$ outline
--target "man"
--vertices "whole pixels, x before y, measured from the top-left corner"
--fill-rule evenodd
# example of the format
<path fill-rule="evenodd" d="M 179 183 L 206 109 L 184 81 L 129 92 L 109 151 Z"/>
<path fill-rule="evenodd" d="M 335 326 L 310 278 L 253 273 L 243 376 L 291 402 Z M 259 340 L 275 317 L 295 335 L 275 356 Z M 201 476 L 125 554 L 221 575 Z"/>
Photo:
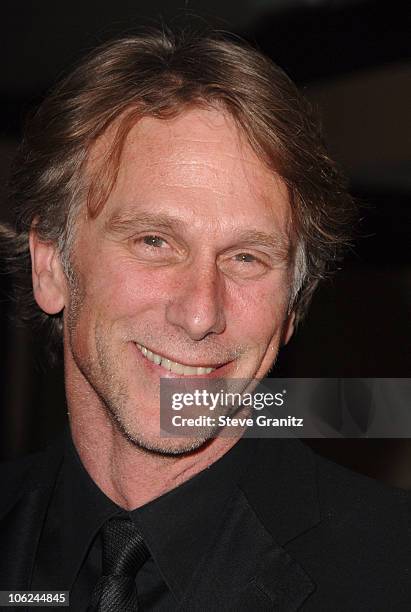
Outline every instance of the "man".
<path fill-rule="evenodd" d="M 45 453 L 3 468 L 0 534 L 1 590 L 69 591 L 72 610 L 408 610 L 411 602 L 410 553 L 406 493 L 380 485 L 321 459 L 296 440 L 254 440 L 222 436 L 201 428 L 196 436 L 172 438 L 159 435 L 160 378 L 263 379 L 302 316 L 318 281 L 330 271 L 346 242 L 354 208 L 341 177 L 324 149 L 308 107 L 286 76 L 263 56 L 239 42 L 216 35 L 186 37 L 154 32 L 102 46 L 62 83 L 41 106 L 28 129 L 11 183 L 18 213 L 17 234 L 4 230 L 4 239 L 14 246 L 14 264 L 24 269 L 31 256 L 32 293 L 53 335 L 63 342 L 69 432 Z M 21 297 L 30 306 L 31 293 Z"/>

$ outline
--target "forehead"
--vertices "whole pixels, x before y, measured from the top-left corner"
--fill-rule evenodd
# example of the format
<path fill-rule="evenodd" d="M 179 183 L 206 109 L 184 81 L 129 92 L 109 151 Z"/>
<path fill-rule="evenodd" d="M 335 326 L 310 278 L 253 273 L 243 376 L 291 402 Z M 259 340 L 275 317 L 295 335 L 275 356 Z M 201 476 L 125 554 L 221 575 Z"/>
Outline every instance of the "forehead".
<path fill-rule="evenodd" d="M 277 225 L 288 227 L 290 210 L 287 188 L 281 178 L 261 161 L 238 128 L 235 122 L 227 113 L 214 109 L 193 108 L 169 120 L 150 117 L 144 117 L 134 124 L 127 135 L 122 150 L 116 182 L 103 211 L 103 217 L 142 206 L 160 208 L 162 212 L 178 213 L 195 222 L 202 218 L 227 223 L 249 222 L 250 216 L 259 217 L 262 225 L 273 222 Z M 108 131 L 96 146 L 91 159 L 91 164 L 98 164 L 106 155 L 113 143 L 113 134 Z"/>

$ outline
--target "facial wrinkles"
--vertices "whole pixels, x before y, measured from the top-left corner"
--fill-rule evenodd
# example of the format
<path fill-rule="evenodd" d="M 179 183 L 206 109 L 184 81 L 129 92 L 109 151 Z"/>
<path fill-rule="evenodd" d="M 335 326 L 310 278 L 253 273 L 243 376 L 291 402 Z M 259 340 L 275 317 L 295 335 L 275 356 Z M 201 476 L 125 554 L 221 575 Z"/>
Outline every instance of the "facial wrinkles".
<path fill-rule="evenodd" d="M 96 324 L 95 333 L 95 341 L 97 357 L 101 370 L 104 375 L 104 381 L 105 392 L 101 394 L 102 389 L 95 388 L 102 403 L 108 411 L 125 437 L 130 443 L 146 450 L 166 455 L 180 455 L 198 448 L 208 439 L 211 433 L 206 429 L 193 440 L 186 440 L 181 448 L 175 449 L 172 444 L 164 440 L 161 447 L 146 440 L 135 427 L 135 411 L 139 411 L 144 407 L 140 405 L 141 398 L 130 396 L 126 381 L 121 379 L 118 374 L 122 367 L 121 358 L 113 361 L 110 352 L 110 344 L 104 328 Z"/>
<path fill-rule="evenodd" d="M 224 173 L 219 172 L 217 168 L 206 166 L 199 161 L 190 165 L 179 163 L 166 163 L 157 173 L 147 167 L 147 172 L 157 187 L 157 198 L 164 198 L 165 201 L 175 200 L 177 203 L 180 199 L 185 203 L 191 199 L 195 202 L 200 198 L 205 200 L 211 198 L 218 204 L 228 197 L 232 198 L 236 196 L 234 187 L 230 182 L 229 177 Z M 240 202 L 244 194 L 238 193 L 237 196 Z M 143 197 L 140 190 L 138 200 L 141 201 Z"/>
<path fill-rule="evenodd" d="M 188 365 L 192 363 L 199 365 L 204 363 L 229 362 L 239 362 L 257 350 L 259 354 L 264 353 L 267 348 L 265 344 L 261 345 L 261 338 L 257 335 L 246 341 L 239 342 L 237 336 L 232 335 L 231 326 L 232 318 L 231 311 L 226 313 L 229 320 L 228 330 L 221 335 L 210 333 L 198 341 L 193 341 L 182 330 L 178 334 L 176 329 L 169 326 L 164 326 L 165 318 L 161 313 L 164 306 L 163 298 L 159 297 L 159 303 L 151 302 L 150 295 L 144 311 L 140 309 L 137 315 L 126 315 L 118 320 L 118 329 L 128 330 L 122 334 L 122 340 L 139 343 L 151 350 L 175 361 Z M 275 307 L 274 298 L 272 298 L 272 311 L 266 314 L 267 318 L 272 318 L 273 333 L 278 320 L 278 313 Z M 239 303 L 234 293 L 233 298 L 238 309 Z M 130 288 L 138 294 L 138 287 Z"/>
<path fill-rule="evenodd" d="M 235 194 L 237 184 L 254 183 L 253 178 L 263 171 L 275 180 L 272 171 L 265 167 L 250 148 L 245 139 L 237 129 L 230 118 L 210 112 L 207 117 L 203 112 L 201 129 L 194 127 L 189 139 L 171 122 L 164 121 L 164 130 L 161 135 L 167 134 L 166 138 L 149 139 L 149 155 L 141 156 L 139 147 L 126 149 L 126 160 L 141 167 L 142 173 L 166 187 L 197 188 L 214 189 L 216 194 L 224 196 Z M 144 138 L 151 135 L 156 120 L 148 119 L 142 124 L 137 124 L 135 133 L 129 134 L 132 141 L 140 136 Z M 203 125 L 210 125 L 220 136 L 212 139 L 204 136 Z M 227 122 L 232 124 L 232 132 L 227 136 Z M 237 193 L 238 197 L 250 197 L 254 194 Z M 216 160 L 210 164 L 210 159 Z M 232 179 L 236 175 L 236 182 Z"/>
<path fill-rule="evenodd" d="M 241 360 L 245 358 L 257 348 L 258 352 L 263 354 L 267 347 L 259 345 L 257 338 L 255 343 L 237 343 L 233 345 L 230 340 L 227 347 L 227 337 L 210 334 L 200 341 L 194 342 L 184 335 L 170 335 L 170 329 L 159 329 L 156 320 L 152 324 L 146 323 L 142 329 L 138 324 L 136 332 L 134 319 L 129 321 L 129 332 L 123 334 L 121 339 L 127 342 L 132 341 L 142 344 L 151 350 L 171 359 L 188 365 L 192 362 L 197 364 L 206 363 L 221 363 L 234 362 L 235 367 L 233 375 L 237 373 L 241 364 Z M 116 388 L 117 375 L 114 375 L 112 359 L 116 358 L 115 354 L 110 357 L 110 343 L 105 340 L 108 333 L 97 319 L 94 330 L 94 340 L 96 348 L 97 359 L 104 374 L 105 388 L 115 390 L 116 400 L 116 406 L 120 402 L 125 404 L 127 399 L 126 386 Z M 70 309 L 68 314 L 69 328 L 73 334 L 76 330 L 76 320 L 81 310 L 76 308 Z M 92 371 L 92 358 L 86 370 Z M 80 292 L 85 295 L 84 288 L 79 287 Z M 120 364 L 117 365 L 116 370 L 120 372 Z"/>
<path fill-rule="evenodd" d="M 171 333 L 170 328 L 165 328 L 158 327 L 155 323 L 151 324 L 147 322 L 136 331 L 131 320 L 129 330 L 121 336 L 123 340 L 136 342 L 155 352 L 173 360 L 189 365 L 193 362 L 200 364 L 204 361 L 204 363 L 226 363 L 234 360 L 247 353 L 250 348 L 249 344 L 230 342 L 227 346 L 227 339 L 214 334 L 210 334 L 199 341 L 192 341 L 186 336 L 188 335 Z"/>
<path fill-rule="evenodd" d="M 253 193 L 252 185 L 257 183 L 254 175 L 266 170 L 261 170 L 261 162 L 253 157 L 249 149 L 244 154 L 244 147 L 237 135 L 232 137 L 235 147 L 235 155 L 232 146 L 227 148 L 227 143 L 222 138 L 206 139 L 193 132 L 189 139 L 181 136 L 179 132 L 167 127 L 167 122 L 163 122 L 164 127 L 178 147 L 172 147 L 164 154 L 164 138 L 151 144 L 153 152 L 158 146 L 162 151 L 163 155 L 155 154 L 160 160 L 146 165 L 140 153 L 142 148 L 136 146 L 128 149 L 124 161 L 131 161 L 140 165 L 139 174 L 150 177 L 150 184 L 155 184 L 160 197 L 162 196 L 161 188 L 165 194 L 175 187 L 184 191 L 193 189 L 193 200 L 199 197 L 197 191 L 211 191 L 216 205 L 209 217 L 199 214 L 198 208 L 193 207 L 190 222 L 194 228 L 206 235 L 222 234 L 222 223 L 214 221 L 218 215 L 218 206 L 227 196 L 237 201 L 236 219 L 247 218 L 247 200 L 262 199 L 262 193 Z M 281 216 L 269 202 L 270 194 L 266 193 L 264 197 L 274 224 L 284 230 L 284 225 L 276 218 Z M 217 147 L 216 157 L 223 159 L 224 163 L 208 163 L 204 160 L 210 157 L 208 149 L 215 152 Z M 210 122 L 213 127 L 227 124 L 220 118 L 217 122 L 214 116 Z M 138 125 L 137 133 L 132 138 L 138 137 L 138 130 L 144 137 L 144 132 L 149 132 L 151 128 L 146 126 L 141 131 Z M 233 181 L 234 169 L 237 177 L 241 170 L 241 181 Z M 141 181 L 136 180 L 135 184 L 140 192 Z M 120 172 L 119 177 L 120 188 L 122 179 L 127 180 Z M 241 182 L 241 191 L 236 191 L 237 182 Z M 184 161 L 184 156 L 192 158 L 190 162 Z M 227 171 L 227 159 L 230 161 L 230 171 Z M 231 227 L 226 227 L 226 233 L 230 233 Z M 220 166 L 226 167 L 223 173 Z M 206 144 L 206 155 L 203 151 Z M 280 184 L 277 180 L 277 191 Z M 185 215 L 189 212 L 186 206 Z M 147 155 L 152 159 L 154 155 Z M 189 146 L 189 155 L 186 154 Z M 174 178 L 177 173 L 178 179 Z"/>
<path fill-rule="evenodd" d="M 235 335 L 233 335 L 231 312 L 227 312 L 228 324 L 227 329 L 221 334 L 210 333 L 199 340 L 193 340 L 184 333 L 178 333 L 169 326 L 163 327 L 159 322 L 158 318 L 154 316 L 152 322 L 148 319 L 143 327 L 139 325 L 135 328 L 134 321 L 130 321 L 129 332 L 123 337 L 126 341 L 131 340 L 140 344 L 154 352 L 185 365 L 202 365 L 233 362 L 238 370 L 243 362 L 247 360 L 247 356 L 256 355 L 261 356 L 265 353 L 277 326 L 281 325 L 286 314 L 286 306 L 279 308 L 284 312 L 280 313 L 273 303 L 271 312 L 267 312 L 266 316 L 270 321 L 271 332 L 267 338 L 267 325 L 263 327 L 264 332 L 260 334 L 256 333 L 252 337 L 242 338 L 239 342 L 238 329 L 234 329 Z"/>
<path fill-rule="evenodd" d="M 144 120 L 132 129 L 124 147 L 117 181 L 100 215 L 83 223 L 87 227 L 76 250 L 81 277 L 70 307 L 70 340 L 73 359 L 83 377 L 74 378 L 74 389 L 81 387 L 85 401 L 79 403 L 79 412 L 86 409 L 92 436 L 100 413 L 113 415 L 107 426 L 111 432 L 114 419 L 129 440 L 139 441 L 141 448 L 184 453 L 188 444 L 197 447 L 212 434 L 206 432 L 193 443 L 158 440 L 159 381 L 165 370 L 146 361 L 134 344 L 139 344 L 160 355 L 185 365 L 228 364 L 226 377 L 244 379 L 265 375 L 277 352 L 286 315 L 288 235 L 290 213 L 284 185 L 257 158 L 243 142 L 226 117 L 210 120 L 210 126 L 225 129 L 206 132 L 204 114 L 184 115 L 175 121 Z M 280 246 L 274 253 L 275 267 L 256 281 L 240 276 L 236 262 L 230 255 L 248 247 L 260 248 L 258 232 L 270 233 Z M 176 246 L 176 253 L 187 251 L 188 257 L 166 259 L 146 258 L 145 250 L 134 250 L 136 237 L 154 233 L 156 228 Z M 180 223 L 171 229 L 152 222 L 149 214 L 173 215 Z M 212 329 L 213 310 L 224 307 L 226 327 L 217 333 Z M 199 321 L 204 314 L 202 336 L 193 330 L 193 319 Z M 255 241 L 241 238 L 240 231 L 255 229 Z M 145 225 L 134 221 L 140 212 L 146 215 Z M 107 224 L 112 216 L 115 222 L 107 232 Z M 216 269 L 220 275 L 219 280 L 212 276 Z"/>
<path fill-rule="evenodd" d="M 187 361 L 188 356 L 194 360 L 200 361 L 204 359 L 211 362 L 228 362 L 236 359 L 250 348 L 246 345 L 233 344 L 227 345 L 227 339 L 211 334 L 199 341 L 194 342 L 183 334 L 172 334 L 170 328 L 159 324 L 157 305 L 155 305 L 153 311 L 148 303 L 146 315 L 149 319 L 143 324 L 141 320 L 141 311 L 135 316 L 126 314 L 115 322 L 114 326 L 120 330 L 122 342 L 137 342 L 176 361 Z M 72 337 L 78 331 L 76 324 L 83 310 L 87 310 L 87 298 L 93 300 L 93 296 L 100 292 L 99 284 L 95 287 L 90 286 L 86 293 L 85 284 L 80 276 L 75 274 L 76 282 L 73 288 L 70 304 L 66 311 L 68 329 Z M 94 334 L 95 339 L 105 332 L 97 317 L 95 324 Z M 115 295 L 111 297 L 100 295 L 100 305 L 108 299 L 115 299 Z M 100 351 L 101 366 L 104 366 L 103 351 Z M 139 294 L 140 288 L 133 285 L 132 290 Z M 152 321 L 150 317 L 150 313 L 157 314 Z"/>
<path fill-rule="evenodd" d="M 238 362 L 248 354 L 258 349 L 259 353 L 265 353 L 266 346 L 259 344 L 260 339 L 255 337 L 255 342 L 238 343 L 225 334 L 221 336 L 212 333 L 198 341 L 192 341 L 186 334 L 174 334 L 169 326 L 165 328 L 160 324 L 157 316 L 150 320 L 150 315 L 143 329 L 140 321 L 135 317 L 126 317 L 125 320 L 118 320 L 121 326 L 125 325 L 129 331 L 123 335 L 123 340 L 137 342 L 156 352 L 176 361 L 189 365 L 191 360 L 198 364 L 204 362 L 227 362 L 234 361 Z M 273 303 L 273 312 L 267 316 L 273 317 L 273 330 L 276 317 Z M 77 317 L 71 316 L 73 328 Z M 72 309 L 72 316 L 76 310 Z"/>

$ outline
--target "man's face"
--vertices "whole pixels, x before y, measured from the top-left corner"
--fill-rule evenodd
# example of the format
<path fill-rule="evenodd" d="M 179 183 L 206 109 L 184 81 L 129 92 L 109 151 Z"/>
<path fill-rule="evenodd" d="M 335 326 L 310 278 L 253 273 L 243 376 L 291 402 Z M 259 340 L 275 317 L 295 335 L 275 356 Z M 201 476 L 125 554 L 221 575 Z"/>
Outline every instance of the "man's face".
<path fill-rule="evenodd" d="M 159 378 L 194 375 L 209 378 L 261 378 L 266 374 L 291 326 L 287 313 L 292 279 L 289 238 L 290 210 L 286 187 L 257 157 L 228 116 L 215 110 L 193 109 L 172 120 L 143 118 L 130 131 L 123 150 L 117 182 L 100 215 L 94 220 L 83 218 L 79 221 L 72 261 L 77 279 L 77 287 L 65 307 L 65 354 L 68 395 L 81 398 L 85 411 L 102 410 L 112 414 L 130 439 L 141 446 L 161 452 L 181 452 L 200 445 L 204 440 L 173 440 L 159 437 Z M 109 135 L 96 146 L 90 164 L 97 164 L 111 140 Z"/>

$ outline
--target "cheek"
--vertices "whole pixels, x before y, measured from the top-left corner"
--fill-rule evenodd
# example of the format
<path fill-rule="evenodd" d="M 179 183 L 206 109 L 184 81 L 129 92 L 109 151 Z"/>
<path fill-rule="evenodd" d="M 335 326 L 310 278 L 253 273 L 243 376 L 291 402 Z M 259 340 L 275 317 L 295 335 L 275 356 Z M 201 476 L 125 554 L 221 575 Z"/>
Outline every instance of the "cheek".
<path fill-rule="evenodd" d="M 116 258 L 115 263 L 102 261 L 99 271 L 89 274 L 85 289 L 86 296 L 85 301 L 90 309 L 92 308 L 96 316 L 111 318 L 117 318 L 141 313 L 161 303 L 165 296 L 169 294 L 169 288 L 166 281 L 166 275 L 160 270 L 155 271 L 145 270 L 126 259 Z"/>
<path fill-rule="evenodd" d="M 286 318 L 288 303 L 288 286 L 285 278 L 279 278 L 269 282 L 256 282 L 245 287 L 232 287 L 229 292 L 229 299 L 227 303 L 227 310 L 228 320 L 237 329 L 240 336 L 248 336 L 255 343 L 267 345 L 273 337 L 280 333 L 283 322 Z"/>

